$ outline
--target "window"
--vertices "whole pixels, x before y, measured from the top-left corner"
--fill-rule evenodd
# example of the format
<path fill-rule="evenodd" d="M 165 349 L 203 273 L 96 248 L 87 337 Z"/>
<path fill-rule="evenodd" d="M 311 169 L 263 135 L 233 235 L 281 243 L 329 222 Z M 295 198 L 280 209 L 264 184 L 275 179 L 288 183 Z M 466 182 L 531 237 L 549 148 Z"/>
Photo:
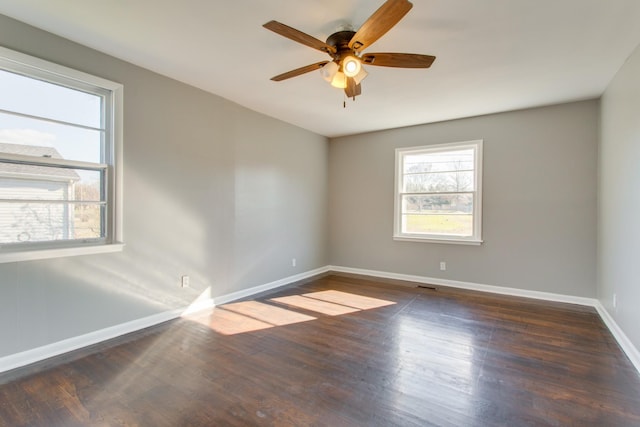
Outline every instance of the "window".
<path fill-rule="evenodd" d="M 0 262 L 6 262 L 121 250 L 122 174 L 120 166 L 122 143 L 122 85 L 6 49 L 0 48 L 0 154 Z"/>
<path fill-rule="evenodd" d="M 396 149 L 396 173 L 394 238 L 398 240 L 420 240 L 447 243 L 481 244 L 481 192 L 482 140 L 465 142 Z"/>

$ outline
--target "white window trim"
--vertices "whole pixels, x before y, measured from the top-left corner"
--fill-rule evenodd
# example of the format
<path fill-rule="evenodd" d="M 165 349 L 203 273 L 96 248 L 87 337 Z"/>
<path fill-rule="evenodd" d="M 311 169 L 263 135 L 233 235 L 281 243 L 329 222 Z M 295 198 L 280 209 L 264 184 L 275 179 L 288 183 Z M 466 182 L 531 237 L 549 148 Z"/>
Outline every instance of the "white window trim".
<path fill-rule="evenodd" d="M 394 194 L 394 222 L 393 239 L 397 241 L 406 241 L 434 243 L 470 245 L 479 245 L 483 243 L 482 236 L 482 169 L 483 161 L 482 157 L 483 149 L 483 140 L 473 140 L 469 141 L 428 145 L 416 147 L 409 147 L 397 148 L 395 151 L 395 171 Z M 402 191 L 401 187 L 402 163 L 402 158 L 404 154 L 425 150 L 438 151 L 448 151 L 462 147 L 474 148 L 475 152 L 475 163 L 474 174 L 476 186 L 476 196 L 474 201 L 473 222 L 474 235 L 470 237 L 447 235 L 441 237 L 436 235 L 402 233 L 401 216 L 401 197 Z"/>
<path fill-rule="evenodd" d="M 23 70 L 28 75 L 37 76 L 47 80 L 52 74 L 80 86 L 87 85 L 93 87 L 100 87 L 110 92 L 109 109 L 104 113 L 111 117 L 110 126 L 106 131 L 112 135 L 111 152 L 107 153 L 108 173 L 107 188 L 108 198 L 111 202 L 108 218 L 110 222 L 110 234 L 106 242 L 98 244 L 70 244 L 66 242 L 59 245 L 52 243 L 51 248 L 44 244 L 36 248 L 10 248 L 0 246 L 0 263 L 45 259 L 82 255 L 106 253 L 122 251 L 124 246 L 123 237 L 123 85 L 89 74 L 11 50 L 0 46 L 0 64 L 9 65 L 11 70 L 18 71 Z"/>

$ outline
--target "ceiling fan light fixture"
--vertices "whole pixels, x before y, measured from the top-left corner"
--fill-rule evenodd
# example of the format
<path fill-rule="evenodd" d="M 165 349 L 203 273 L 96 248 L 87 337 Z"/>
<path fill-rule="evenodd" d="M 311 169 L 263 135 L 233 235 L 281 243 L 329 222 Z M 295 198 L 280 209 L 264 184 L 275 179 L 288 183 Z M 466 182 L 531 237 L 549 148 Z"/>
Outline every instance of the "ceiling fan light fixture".
<path fill-rule="evenodd" d="M 368 76 L 368 72 L 363 68 L 365 67 L 361 67 L 359 72 L 353 78 L 354 81 L 356 85 L 361 83 L 360 82 L 365 79 L 364 78 Z"/>
<path fill-rule="evenodd" d="M 347 87 L 347 79 L 345 73 L 341 72 L 337 72 L 334 76 L 331 82 L 332 86 L 337 88 L 344 89 Z"/>
<path fill-rule="evenodd" d="M 327 82 L 331 83 L 339 68 L 338 64 L 336 62 L 330 61 L 332 62 L 329 62 L 320 69 L 320 72 L 324 80 L 328 81 Z"/>
<path fill-rule="evenodd" d="M 352 55 L 347 55 L 342 61 L 342 67 L 344 74 L 348 77 L 355 77 L 360 72 L 362 68 L 361 61 L 356 57 Z"/>
<path fill-rule="evenodd" d="M 328 36 L 325 42 L 301 31 L 274 20 L 265 23 L 263 27 L 281 36 L 329 55 L 331 59 L 304 66 L 273 77 L 270 80 L 277 81 L 286 80 L 312 71 L 319 70 L 323 78 L 334 87 L 343 89 L 347 98 L 354 98 L 362 93 L 361 81 L 369 74 L 364 69 L 364 65 L 401 68 L 429 68 L 436 56 L 395 52 L 361 53 L 383 36 L 401 20 L 411 9 L 414 5 L 408 0 L 384 0 L 383 4 L 356 30 L 349 28 L 344 28 Z"/>

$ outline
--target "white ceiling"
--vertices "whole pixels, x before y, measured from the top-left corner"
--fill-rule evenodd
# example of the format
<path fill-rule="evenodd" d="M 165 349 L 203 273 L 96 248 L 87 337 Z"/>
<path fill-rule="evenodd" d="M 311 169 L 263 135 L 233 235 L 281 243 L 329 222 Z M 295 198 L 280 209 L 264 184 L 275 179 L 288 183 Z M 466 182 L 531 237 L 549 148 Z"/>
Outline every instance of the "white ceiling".
<path fill-rule="evenodd" d="M 221 96 L 249 108 L 328 137 L 337 136 L 598 97 L 640 41 L 640 0 L 413 0 L 414 7 L 402 21 L 366 51 L 422 53 L 438 57 L 430 69 L 411 70 L 368 66 L 369 76 L 362 82 L 363 94 L 343 107 L 343 92 L 328 85 L 316 71 L 282 82 L 270 82 L 270 77 L 295 68 L 328 59 L 326 55 L 261 28 L 263 23 L 274 19 L 323 40 L 332 33 L 349 25 L 356 29 L 382 4 L 381 0 L 0 0 L 0 13 Z"/>

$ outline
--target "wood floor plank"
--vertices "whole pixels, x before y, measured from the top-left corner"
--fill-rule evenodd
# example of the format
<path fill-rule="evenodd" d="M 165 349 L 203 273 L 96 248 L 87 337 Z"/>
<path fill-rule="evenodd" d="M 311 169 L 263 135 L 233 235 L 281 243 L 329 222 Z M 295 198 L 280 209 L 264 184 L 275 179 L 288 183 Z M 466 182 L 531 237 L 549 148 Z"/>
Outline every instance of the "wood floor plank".
<path fill-rule="evenodd" d="M 222 306 L 61 357 L 43 369 L 27 368 L 0 376 L 0 426 L 249 426 L 253 425 L 302 426 L 514 426 L 531 425 L 640 426 L 640 377 L 593 308 L 439 287 L 435 290 L 417 288 L 411 283 L 345 275 L 332 275 Z"/>

